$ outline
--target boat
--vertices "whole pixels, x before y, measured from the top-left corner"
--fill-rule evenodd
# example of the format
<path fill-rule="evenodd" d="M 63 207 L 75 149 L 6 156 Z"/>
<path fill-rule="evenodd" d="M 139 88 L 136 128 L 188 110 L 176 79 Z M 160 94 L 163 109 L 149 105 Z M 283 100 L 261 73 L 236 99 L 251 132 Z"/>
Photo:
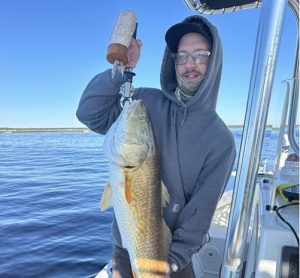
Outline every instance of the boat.
<path fill-rule="evenodd" d="M 192 259 L 195 272 L 197 278 L 241 278 L 299 278 L 299 123 L 297 126 L 297 113 L 299 97 L 299 43 L 297 43 L 294 64 L 294 72 L 290 79 L 283 82 L 287 85 L 282 101 L 281 122 L 277 130 L 276 143 L 272 150 L 276 155 L 268 168 L 269 161 L 265 161 L 262 156 L 262 150 L 267 127 L 267 119 L 271 96 L 274 93 L 272 89 L 279 45 L 283 27 L 286 9 L 292 9 L 298 26 L 299 20 L 299 0 L 238 0 L 234 1 L 226 0 L 184 0 L 187 7 L 202 14 L 209 14 L 233 12 L 239 12 L 245 9 L 257 8 L 261 9 L 258 31 L 251 76 L 246 113 L 237 167 L 232 176 L 235 180 L 233 189 L 225 192 L 220 200 L 214 215 L 212 223 L 204 245 L 198 253 L 194 255 Z M 111 277 L 111 261 L 98 274 L 95 278 L 104 278 Z"/>

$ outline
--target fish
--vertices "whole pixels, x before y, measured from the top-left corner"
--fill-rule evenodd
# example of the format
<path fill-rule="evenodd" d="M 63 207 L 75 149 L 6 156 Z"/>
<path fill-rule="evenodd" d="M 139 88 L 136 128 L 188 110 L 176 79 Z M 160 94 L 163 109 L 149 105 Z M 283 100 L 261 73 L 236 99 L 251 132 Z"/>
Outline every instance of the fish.
<path fill-rule="evenodd" d="M 106 210 L 112 205 L 122 240 L 122 245 L 126 248 L 129 254 L 133 277 L 144 278 L 164 277 L 169 271 L 168 256 L 172 237 L 171 232 L 163 217 L 163 208 L 168 204 L 170 197 L 167 189 L 161 180 L 159 170 L 159 165 L 157 157 L 157 151 L 150 116 L 145 104 L 142 100 L 136 100 L 125 106 L 120 115 L 110 128 L 105 137 L 103 147 L 105 155 L 109 163 L 109 180 L 103 192 L 101 200 L 101 211 Z"/>

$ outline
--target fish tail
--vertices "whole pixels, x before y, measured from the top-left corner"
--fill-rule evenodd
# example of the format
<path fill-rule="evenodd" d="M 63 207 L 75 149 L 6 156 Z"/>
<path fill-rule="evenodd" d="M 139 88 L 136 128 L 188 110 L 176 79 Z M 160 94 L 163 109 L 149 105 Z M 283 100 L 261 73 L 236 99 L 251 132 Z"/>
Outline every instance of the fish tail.
<path fill-rule="evenodd" d="M 137 258 L 136 260 L 136 264 L 141 273 L 140 277 L 143 278 L 153 278 L 158 276 L 162 276 L 166 275 L 169 271 L 169 265 L 166 261 L 155 259 L 141 258 Z"/>

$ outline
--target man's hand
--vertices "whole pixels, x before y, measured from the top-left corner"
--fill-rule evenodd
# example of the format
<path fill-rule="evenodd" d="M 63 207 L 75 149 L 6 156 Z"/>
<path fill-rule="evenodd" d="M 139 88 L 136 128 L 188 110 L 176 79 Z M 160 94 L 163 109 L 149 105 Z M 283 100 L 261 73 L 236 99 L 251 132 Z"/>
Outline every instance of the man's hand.
<path fill-rule="evenodd" d="M 128 62 L 126 66 L 127 67 L 129 67 L 134 68 L 136 65 L 139 59 L 140 55 L 140 49 L 142 45 L 142 41 L 137 39 L 131 38 L 131 40 L 130 44 L 128 48 Z"/>

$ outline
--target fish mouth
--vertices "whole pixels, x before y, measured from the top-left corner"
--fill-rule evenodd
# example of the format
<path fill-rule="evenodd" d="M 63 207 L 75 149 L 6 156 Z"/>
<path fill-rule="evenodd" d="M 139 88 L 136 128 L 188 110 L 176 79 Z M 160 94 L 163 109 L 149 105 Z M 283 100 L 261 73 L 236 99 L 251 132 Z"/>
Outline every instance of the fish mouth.
<path fill-rule="evenodd" d="M 137 167 L 135 166 L 127 165 L 123 167 L 126 169 L 132 169 Z"/>
<path fill-rule="evenodd" d="M 143 101 L 141 100 L 135 100 L 131 103 L 125 109 L 124 114 L 126 115 L 126 119 L 127 121 L 131 119 L 131 120 L 135 119 L 135 121 L 141 120 L 141 118 L 144 118 L 144 120 L 146 119 L 148 115 L 146 107 Z"/>

